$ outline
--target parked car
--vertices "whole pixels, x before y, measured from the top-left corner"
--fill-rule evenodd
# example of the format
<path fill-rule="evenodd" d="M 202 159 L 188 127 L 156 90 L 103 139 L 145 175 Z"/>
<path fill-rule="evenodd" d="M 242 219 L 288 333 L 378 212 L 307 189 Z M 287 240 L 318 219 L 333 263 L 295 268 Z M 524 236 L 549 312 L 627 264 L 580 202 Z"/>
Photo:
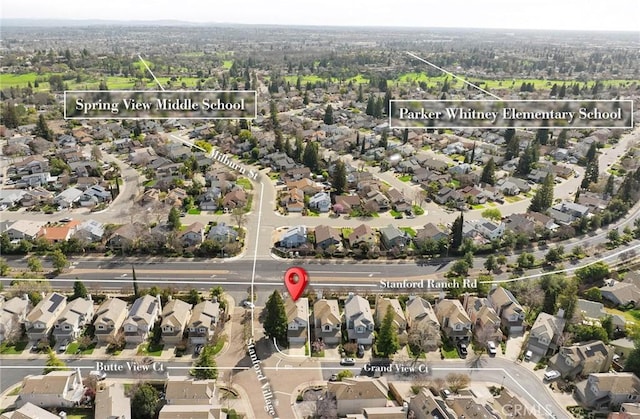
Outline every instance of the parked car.
<path fill-rule="evenodd" d="M 329 381 L 333 382 L 338 381 L 338 375 L 336 374 L 332 374 L 330 378 L 329 377 Z"/>
<path fill-rule="evenodd" d="M 68 340 L 64 340 L 61 345 L 58 347 L 58 351 L 61 353 L 65 352 L 67 349 L 69 342 Z"/>
<path fill-rule="evenodd" d="M 360 344 L 359 344 L 357 348 L 357 352 L 356 354 L 358 358 L 360 358 L 364 357 L 365 353 L 365 350 L 364 345 Z"/>
<path fill-rule="evenodd" d="M 352 366 L 355 365 L 355 360 L 352 358 L 342 358 L 340 362 L 340 365 L 348 366 Z"/>
<path fill-rule="evenodd" d="M 491 355 L 495 356 L 497 354 L 497 350 L 496 343 L 492 341 L 488 341 L 487 344 L 488 353 Z"/>
<path fill-rule="evenodd" d="M 468 352 L 467 345 L 464 343 L 458 343 L 457 348 L 459 355 L 462 358 L 466 358 L 467 354 L 468 356 Z"/>
<path fill-rule="evenodd" d="M 533 355 L 532 351 L 528 350 L 525 354 L 524 359 L 526 361 L 530 361 L 532 356 L 533 356 Z"/>
<path fill-rule="evenodd" d="M 243 302 L 243 306 L 248 309 L 252 309 L 255 308 L 255 304 L 252 302 L 248 300 L 246 300 Z"/>
<path fill-rule="evenodd" d="M 95 370 L 89 372 L 89 377 L 95 377 L 97 381 L 101 381 L 105 379 L 106 379 L 107 375 L 106 372 L 97 370 Z"/>
<path fill-rule="evenodd" d="M 199 344 L 195 346 L 194 350 L 194 354 L 197 356 L 201 354 L 204 345 L 200 344 Z"/>
<path fill-rule="evenodd" d="M 561 376 L 560 372 L 556 370 L 549 370 L 544 373 L 544 380 L 549 381 L 555 380 Z"/>
<path fill-rule="evenodd" d="M 452 397 L 454 397 L 453 396 L 452 392 L 448 389 L 444 389 L 440 391 L 443 398 L 444 399 L 448 399 Z"/>

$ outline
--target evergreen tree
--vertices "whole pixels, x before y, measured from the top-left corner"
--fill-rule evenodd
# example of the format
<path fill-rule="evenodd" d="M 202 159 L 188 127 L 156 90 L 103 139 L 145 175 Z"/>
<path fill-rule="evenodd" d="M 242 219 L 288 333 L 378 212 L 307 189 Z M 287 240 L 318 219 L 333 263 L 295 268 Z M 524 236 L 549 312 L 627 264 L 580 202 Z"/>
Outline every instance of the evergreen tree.
<path fill-rule="evenodd" d="M 40 114 L 34 131 L 34 135 L 44 138 L 46 140 L 53 140 L 53 132 L 49 128 L 43 114 Z"/>
<path fill-rule="evenodd" d="M 604 193 L 610 197 L 614 196 L 615 180 L 615 175 L 611 174 L 608 179 L 604 190 Z"/>
<path fill-rule="evenodd" d="M 275 137 L 274 148 L 278 151 L 282 151 L 283 147 L 283 140 L 282 133 L 280 130 L 276 130 L 275 133 Z"/>
<path fill-rule="evenodd" d="M 356 147 L 360 146 L 360 133 L 361 132 L 357 131 L 356 136 Z"/>
<path fill-rule="evenodd" d="M 274 290 L 270 296 L 266 303 L 265 310 L 264 330 L 266 335 L 271 339 L 275 338 L 280 343 L 286 343 L 288 324 L 286 312 L 283 300 L 278 290 Z"/>
<path fill-rule="evenodd" d="M 516 170 L 516 172 L 522 176 L 528 175 L 537 161 L 536 154 L 536 148 L 533 141 L 524 151 L 520 157 Z"/>
<path fill-rule="evenodd" d="M 562 148 L 566 148 L 568 143 L 567 138 L 567 130 L 562 129 L 558 136 L 556 142 L 557 147 Z"/>
<path fill-rule="evenodd" d="M 490 185 L 494 185 L 496 181 L 495 173 L 496 167 L 493 157 L 492 157 L 483 168 L 480 180 L 482 182 Z"/>
<path fill-rule="evenodd" d="M 558 95 L 559 100 L 560 99 L 563 99 L 566 95 L 566 86 L 563 82 L 563 84 L 560 88 Z"/>
<path fill-rule="evenodd" d="M 139 291 L 138 283 L 137 282 L 137 278 L 134 266 L 132 264 L 132 277 L 134 293 L 134 297 L 137 298 L 140 296 Z"/>
<path fill-rule="evenodd" d="M 585 157 L 587 163 L 594 161 L 596 157 L 597 151 L 597 147 L 595 142 L 593 142 L 590 147 Z"/>
<path fill-rule="evenodd" d="M 17 112 L 15 106 L 9 102 L 4 107 L 2 114 L 2 122 L 7 128 L 12 129 L 19 127 L 19 121 Z"/>
<path fill-rule="evenodd" d="M 491 273 L 497 269 L 498 265 L 495 256 L 491 254 L 492 255 L 489 255 L 485 261 L 484 266 L 486 270 L 490 273 Z"/>
<path fill-rule="evenodd" d="M 539 212 L 543 213 L 553 204 L 554 178 L 552 174 L 548 174 L 545 179 L 542 186 L 538 189 L 536 193 L 532 199 L 529 207 L 529 211 Z"/>
<path fill-rule="evenodd" d="M 158 409 L 160 406 L 160 398 L 159 393 L 150 383 L 141 383 L 135 390 L 131 399 L 131 405 L 136 407 L 132 411 L 132 419 L 152 419 L 156 417 Z"/>
<path fill-rule="evenodd" d="M 331 105 L 329 103 L 325 109 L 324 122 L 327 125 L 333 125 L 334 123 L 333 110 Z"/>
<path fill-rule="evenodd" d="M 216 379 L 218 374 L 217 371 L 217 365 L 215 359 L 215 353 L 214 355 L 215 346 L 211 345 L 205 345 L 202 349 L 198 359 L 194 364 L 195 368 L 191 371 L 191 375 L 195 376 L 198 379 Z"/>
<path fill-rule="evenodd" d="M 284 143 L 284 151 L 286 155 L 292 158 L 293 158 L 293 152 L 292 147 L 290 142 L 290 138 L 287 138 Z"/>
<path fill-rule="evenodd" d="M 363 154 L 365 153 L 366 139 L 363 139 L 361 144 L 361 148 L 360 153 Z"/>
<path fill-rule="evenodd" d="M 364 100 L 362 84 L 359 84 L 357 100 L 357 102 L 362 103 Z"/>
<path fill-rule="evenodd" d="M 389 115 L 390 113 L 390 102 L 392 99 L 391 94 L 389 90 L 387 90 L 384 97 L 383 104 L 383 109 L 385 114 Z"/>
<path fill-rule="evenodd" d="M 407 128 L 406 127 L 403 131 L 402 141 L 404 145 L 405 144 L 408 142 L 409 132 Z"/>
<path fill-rule="evenodd" d="M 504 138 L 506 143 L 505 160 L 510 160 L 518 156 L 519 152 L 519 141 L 516 136 L 513 128 L 506 129 Z"/>
<path fill-rule="evenodd" d="M 301 138 L 297 137 L 295 141 L 295 148 L 293 151 L 293 159 L 296 163 L 300 163 L 302 158 L 304 147 L 303 143 Z"/>
<path fill-rule="evenodd" d="M 278 111 L 276 103 L 274 101 L 270 101 L 270 117 L 272 125 L 272 127 L 274 130 L 279 128 Z"/>
<path fill-rule="evenodd" d="M 316 141 L 311 141 L 307 143 L 304 149 L 303 156 L 303 162 L 304 166 L 308 167 L 314 173 L 318 171 L 319 166 L 318 147 Z"/>
<path fill-rule="evenodd" d="M 376 339 L 376 355 L 386 358 L 396 353 L 400 347 L 397 333 L 397 329 L 393 325 L 395 314 L 394 309 L 389 305 L 381 324 L 379 332 Z"/>
<path fill-rule="evenodd" d="M 305 106 L 309 104 L 309 98 L 308 91 L 305 90 L 305 92 L 303 98 L 303 103 Z"/>
<path fill-rule="evenodd" d="M 341 195 L 346 189 L 347 185 L 346 170 L 346 166 L 342 160 L 337 160 L 331 179 L 331 183 L 334 190 L 337 195 Z"/>
<path fill-rule="evenodd" d="M 585 170 L 585 174 L 581 183 L 581 189 L 587 189 L 591 183 L 597 183 L 599 176 L 599 167 L 597 159 L 596 160 L 589 162 Z"/>
<path fill-rule="evenodd" d="M 43 374 L 47 374 L 54 371 L 63 371 L 67 370 L 65 362 L 64 362 L 58 358 L 53 350 L 49 349 L 47 362 L 46 362 Z"/>
<path fill-rule="evenodd" d="M 384 105 L 383 99 L 379 97 L 376 101 L 375 103 L 374 112 L 374 117 L 377 118 L 382 118 L 383 115 Z"/>
<path fill-rule="evenodd" d="M 373 95 L 370 95 L 368 99 L 366 108 L 365 113 L 370 116 L 374 116 L 375 108 L 375 100 Z"/>
<path fill-rule="evenodd" d="M 169 212 L 167 225 L 173 230 L 176 231 L 181 227 L 180 213 L 179 210 L 175 207 L 172 207 L 170 211 Z"/>
<path fill-rule="evenodd" d="M 83 282 L 79 281 L 75 281 L 73 285 L 73 294 L 71 298 L 72 300 L 78 298 L 86 298 L 88 294 L 87 290 Z"/>
<path fill-rule="evenodd" d="M 382 147 L 382 148 L 386 149 L 388 145 L 388 132 L 387 128 L 384 128 L 381 134 L 381 138 L 378 144 L 378 147 Z"/>
<path fill-rule="evenodd" d="M 546 145 L 548 141 L 549 137 L 549 132 L 548 128 L 541 128 L 537 130 L 536 135 L 536 141 L 541 145 Z M 543 127 L 548 125 L 548 120 L 543 120 L 542 123 Z"/>
<path fill-rule="evenodd" d="M 451 248 L 457 251 L 462 244 L 463 240 L 463 226 L 464 222 L 463 213 L 461 212 L 452 225 L 451 240 Z"/>

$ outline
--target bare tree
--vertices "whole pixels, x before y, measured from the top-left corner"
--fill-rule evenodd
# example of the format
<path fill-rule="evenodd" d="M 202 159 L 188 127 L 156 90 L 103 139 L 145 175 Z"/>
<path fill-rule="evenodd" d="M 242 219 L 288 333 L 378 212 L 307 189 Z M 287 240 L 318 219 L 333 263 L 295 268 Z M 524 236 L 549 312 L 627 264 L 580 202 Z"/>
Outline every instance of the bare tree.
<path fill-rule="evenodd" d="M 452 392 L 456 393 L 460 390 L 468 386 L 470 382 L 470 378 L 467 374 L 455 373 L 451 373 L 446 376 L 446 381 L 448 385 Z"/>
<path fill-rule="evenodd" d="M 247 220 L 247 216 L 243 208 L 234 208 L 231 214 L 235 224 L 236 225 L 241 229 L 243 228 Z"/>
<path fill-rule="evenodd" d="M 441 336 L 440 331 L 437 325 L 428 321 L 421 321 L 419 322 L 415 322 L 409 330 L 408 335 L 408 342 L 411 346 L 425 352 L 435 351 L 441 344 Z M 419 354 L 416 354 L 416 360 L 417 358 Z"/>
<path fill-rule="evenodd" d="M 319 397 L 316 402 L 316 418 L 321 419 L 330 419 L 338 417 L 337 406 L 337 401 L 335 397 L 331 394 L 327 392 L 323 397 Z"/>

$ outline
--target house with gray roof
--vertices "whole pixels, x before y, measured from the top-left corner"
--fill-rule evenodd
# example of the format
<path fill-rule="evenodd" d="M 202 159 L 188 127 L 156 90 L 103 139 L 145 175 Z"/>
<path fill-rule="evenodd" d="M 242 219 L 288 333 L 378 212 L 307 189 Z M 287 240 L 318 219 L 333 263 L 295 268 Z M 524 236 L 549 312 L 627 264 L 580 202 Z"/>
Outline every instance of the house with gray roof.
<path fill-rule="evenodd" d="M 562 346 L 557 353 L 549 359 L 549 367 L 559 371 L 562 377 L 573 380 L 578 376 L 584 376 L 593 373 L 609 372 L 614 354 L 613 348 L 605 344 L 601 341 L 597 340 L 578 344 L 570 346 Z"/>
<path fill-rule="evenodd" d="M 216 330 L 221 313 L 220 304 L 216 301 L 211 301 L 205 300 L 194 306 L 189 320 L 187 326 L 188 335 L 190 344 L 194 345 L 199 344 L 204 344 L 212 338 Z"/>
<path fill-rule="evenodd" d="M 586 320 L 599 320 L 607 316 L 604 306 L 601 302 L 591 301 L 583 299 L 578 299 L 576 309 L 582 316 Z"/>
<path fill-rule="evenodd" d="M 369 303 L 366 299 L 355 294 L 351 294 L 346 301 L 344 315 L 349 340 L 354 341 L 359 344 L 370 345 L 373 343 L 374 322 Z"/>
<path fill-rule="evenodd" d="M 47 338 L 56 320 L 66 307 L 66 296 L 56 292 L 52 292 L 44 296 L 40 302 L 28 313 L 25 319 L 25 329 L 29 340 L 37 340 Z"/>
<path fill-rule="evenodd" d="M 107 298 L 99 307 L 96 311 L 96 316 L 94 323 L 95 335 L 99 343 L 109 343 L 112 339 L 119 331 L 127 315 L 127 303 L 124 301 L 117 298 Z"/>
<path fill-rule="evenodd" d="M 524 331 L 525 310 L 510 291 L 502 287 L 494 287 L 488 292 L 487 301 L 495 311 L 501 317 L 501 326 L 504 332 L 509 336 L 520 334 Z"/>
<path fill-rule="evenodd" d="M 85 390 L 79 368 L 73 371 L 52 371 L 45 375 L 39 375 L 29 376 L 24 379 L 17 401 L 19 407 L 29 402 L 40 407 L 53 408 L 60 408 L 77 406 L 84 395 Z"/>
<path fill-rule="evenodd" d="M 576 384 L 575 393 L 576 399 L 584 406 L 598 410 L 616 410 L 622 403 L 629 402 L 636 402 L 640 401 L 640 379 L 632 372 L 607 372 L 603 373 L 594 373 L 589 375 L 587 379 Z"/>
<path fill-rule="evenodd" d="M 385 248 L 390 249 L 396 248 L 403 249 L 409 242 L 410 238 L 407 233 L 406 233 L 394 225 L 390 224 L 388 226 L 380 228 L 380 236 Z"/>
<path fill-rule="evenodd" d="M 191 304 L 178 299 L 171 299 L 165 306 L 162 311 L 162 320 L 161 325 L 162 341 L 168 344 L 176 344 L 181 341 L 186 327 L 191 315 Z"/>
<path fill-rule="evenodd" d="M 212 226 L 207 234 L 207 239 L 215 241 L 223 244 L 230 243 L 238 239 L 238 232 L 234 229 L 222 222 L 214 226 Z"/>
<path fill-rule="evenodd" d="M 307 227 L 303 225 L 299 225 L 297 226 L 293 226 L 287 229 L 281 236 L 279 242 L 281 247 L 289 248 L 293 248 L 301 246 L 307 242 Z"/>
<path fill-rule="evenodd" d="M 295 301 L 290 297 L 284 297 L 284 303 L 287 320 L 287 339 L 290 346 L 303 344 L 307 341 L 307 337 L 309 332 L 309 303 L 307 298 L 299 298 Z"/>
<path fill-rule="evenodd" d="M 0 296 L 0 344 L 8 339 L 15 340 L 19 339 L 22 334 L 22 323 L 23 323 L 30 304 L 28 297 L 26 295 L 22 298 L 18 297 L 14 297 L 8 300 L 4 300 L 4 298 Z"/>
<path fill-rule="evenodd" d="M 451 342 L 458 343 L 470 343 L 472 332 L 472 322 L 462 305 L 458 300 L 444 299 L 437 302 L 435 312 L 442 329 L 444 336 L 448 338 Z"/>
<path fill-rule="evenodd" d="M 564 319 L 564 312 L 561 309 L 556 316 L 543 312 L 541 312 L 536 319 L 531 329 L 528 342 L 527 350 L 532 352 L 536 360 L 554 353 L 563 344 L 563 334 L 566 323 L 566 319 Z"/>
<path fill-rule="evenodd" d="M 136 299 L 130 309 L 127 317 L 123 323 L 123 329 L 126 343 L 132 343 L 139 344 L 145 341 L 159 317 L 161 310 L 160 296 L 145 295 Z"/>
<path fill-rule="evenodd" d="M 122 383 L 113 383 L 109 385 L 101 385 L 97 386 L 95 397 L 95 418 L 120 419 L 131 419 L 131 399 L 125 395 L 124 387 Z"/>
<path fill-rule="evenodd" d="M 428 301 L 421 297 L 415 296 L 410 296 L 406 306 L 406 317 L 408 330 L 410 334 L 413 328 L 420 331 L 422 349 L 429 351 L 436 351 L 441 344 L 440 324 L 434 310 Z"/>
<path fill-rule="evenodd" d="M 74 340 L 78 338 L 83 330 L 84 326 L 93 320 L 94 312 L 94 306 L 93 301 L 89 295 L 88 298 L 77 298 L 68 303 L 56 320 L 54 325 L 53 334 L 56 338 L 57 343 L 65 339 L 70 340 Z"/>
<path fill-rule="evenodd" d="M 633 282 L 611 280 L 600 289 L 602 298 L 607 300 L 618 306 L 637 306 L 640 302 L 640 288 Z"/>
<path fill-rule="evenodd" d="M 314 335 L 316 339 L 322 340 L 325 344 L 334 345 L 340 343 L 341 337 L 341 316 L 337 300 L 331 299 L 320 299 L 314 303 L 313 308 Z"/>

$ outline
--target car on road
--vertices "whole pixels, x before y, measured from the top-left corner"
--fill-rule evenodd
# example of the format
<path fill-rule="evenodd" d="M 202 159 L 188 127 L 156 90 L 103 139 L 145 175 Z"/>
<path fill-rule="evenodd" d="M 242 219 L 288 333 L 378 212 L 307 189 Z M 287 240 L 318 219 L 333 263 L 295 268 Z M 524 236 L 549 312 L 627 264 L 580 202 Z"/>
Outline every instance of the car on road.
<path fill-rule="evenodd" d="M 205 345 L 199 344 L 195 346 L 194 351 L 194 353 L 197 357 L 201 353 L 204 346 Z"/>
<path fill-rule="evenodd" d="M 460 358 L 466 358 L 468 354 L 468 352 L 467 345 L 464 343 L 458 343 L 457 348 Z"/>
<path fill-rule="evenodd" d="M 365 353 L 365 350 L 364 345 L 360 344 L 359 344 L 357 348 L 357 352 L 356 354 L 358 358 L 360 358 L 364 357 Z"/>
<path fill-rule="evenodd" d="M 544 373 L 544 380 L 549 381 L 555 380 L 561 376 L 560 372 L 556 370 L 549 370 Z"/>
<path fill-rule="evenodd" d="M 333 382 L 338 381 L 338 375 L 336 374 L 332 374 L 329 379 L 329 381 Z"/>
<path fill-rule="evenodd" d="M 495 356 L 497 353 L 497 349 L 496 345 L 494 341 L 488 341 L 487 344 L 488 353 L 493 356 Z"/>
<path fill-rule="evenodd" d="M 453 396 L 452 392 L 448 389 L 443 389 L 442 391 L 441 389 L 441 394 L 444 399 L 448 399 L 453 397 Z"/>
<path fill-rule="evenodd" d="M 347 366 L 351 366 L 355 365 L 355 360 L 352 358 L 342 358 L 340 362 L 340 365 Z"/>
<path fill-rule="evenodd" d="M 243 307 L 249 309 L 251 309 L 255 308 L 255 304 L 252 302 L 248 300 L 245 300 L 243 303 Z"/>
<path fill-rule="evenodd" d="M 529 350 L 525 353 L 524 360 L 526 361 L 530 361 L 533 355 L 532 351 L 530 350 Z"/>
<path fill-rule="evenodd" d="M 105 379 L 106 379 L 107 375 L 106 372 L 97 370 L 95 370 L 89 372 L 89 377 L 94 377 L 97 381 L 101 381 Z"/>
<path fill-rule="evenodd" d="M 68 223 L 68 222 L 72 221 L 72 218 L 68 217 L 63 217 L 65 218 L 60 219 L 60 222 L 64 223 Z"/>

